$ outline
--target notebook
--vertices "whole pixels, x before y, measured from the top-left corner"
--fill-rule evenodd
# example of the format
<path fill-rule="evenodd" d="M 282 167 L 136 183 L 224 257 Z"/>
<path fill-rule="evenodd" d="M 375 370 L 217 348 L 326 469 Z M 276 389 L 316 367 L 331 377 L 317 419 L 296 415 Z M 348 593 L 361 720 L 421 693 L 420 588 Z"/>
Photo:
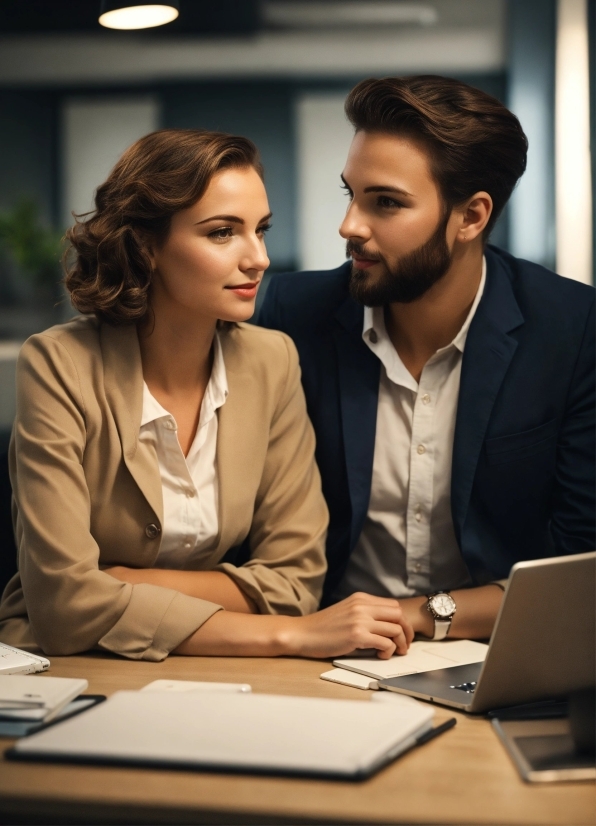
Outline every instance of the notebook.
<path fill-rule="evenodd" d="M 88 687 L 88 681 L 84 679 L 79 679 L 14 675 L 0 675 L 0 719 L 24 721 L 41 721 L 48 722 L 59 713 L 61 709 Z"/>
<path fill-rule="evenodd" d="M 0 675 L 13 674 L 21 673 L 26 674 L 39 672 L 47 670 L 50 666 L 50 661 L 43 657 L 35 655 L 17 648 L 12 647 L 0 642 Z"/>
<path fill-rule="evenodd" d="M 377 680 L 430 671 L 456 665 L 465 665 L 484 661 L 488 648 L 485 644 L 470 640 L 436 641 L 414 641 L 406 654 L 401 656 L 394 656 L 387 660 L 381 660 L 376 657 L 366 658 L 340 658 L 333 661 L 333 665 Z"/>
<path fill-rule="evenodd" d="M 417 743 L 416 739 L 432 727 L 433 708 L 404 697 L 399 703 L 310 698 L 233 692 L 179 692 L 174 698 L 171 692 L 144 691 L 138 692 L 122 691 L 80 715 L 19 741 L 7 754 L 10 759 L 128 764 L 190 769 L 212 769 L 306 775 L 347 779 L 363 779 Z"/>

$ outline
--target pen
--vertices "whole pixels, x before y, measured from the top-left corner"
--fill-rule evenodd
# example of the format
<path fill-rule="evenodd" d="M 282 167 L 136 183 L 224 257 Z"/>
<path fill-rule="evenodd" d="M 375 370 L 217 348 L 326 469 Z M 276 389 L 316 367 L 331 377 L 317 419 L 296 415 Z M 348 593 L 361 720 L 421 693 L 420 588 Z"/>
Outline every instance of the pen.
<path fill-rule="evenodd" d="M 426 743 L 455 726 L 457 721 L 456 718 L 450 718 L 442 724 L 427 731 L 416 739 L 416 745 L 420 746 Z"/>

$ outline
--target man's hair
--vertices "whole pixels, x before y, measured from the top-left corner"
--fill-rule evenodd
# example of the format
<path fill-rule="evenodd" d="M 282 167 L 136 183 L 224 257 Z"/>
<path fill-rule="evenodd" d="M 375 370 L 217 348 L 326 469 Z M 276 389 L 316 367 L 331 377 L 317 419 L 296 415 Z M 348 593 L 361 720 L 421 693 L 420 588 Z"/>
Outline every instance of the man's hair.
<path fill-rule="evenodd" d="M 115 324 L 138 322 L 148 313 L 152 272 L 151 247 L 160 245 L 167 239 L 173 214 L 194 205 L 205 192 L 213 176 L 222 169 L 253 167 L 262 178 L 263 171 L 255 145 L 247 138 L 223 133 L 197 130 L 165 129 L 146 135 L 127 149 L 95 195 L 95 209 L 91 214 L 75 216 L 77 222 L 65 235 L 71 246 L 65 255 L 65 284 L 75 308 L 82 313 L 93 313 L 102 320 Z"/>
<path fill-rule="evenodd" d="M 516 116 L 493 96 L 457 80 L 438 76 L 418 76 L 363 80 L 348 95 L 345 106 L 347 116 L 357 131 L 388 133 L 402 136 L 422 145 L 429 154 L 432 174 L 439 187 L 446 209 L 450 212 L 453 207 L 463 203 L 477 191 L 488 191 L 493 201 L 493 211 L 483 234 L 486 239 L 526 167 L 528 141 Z"/>

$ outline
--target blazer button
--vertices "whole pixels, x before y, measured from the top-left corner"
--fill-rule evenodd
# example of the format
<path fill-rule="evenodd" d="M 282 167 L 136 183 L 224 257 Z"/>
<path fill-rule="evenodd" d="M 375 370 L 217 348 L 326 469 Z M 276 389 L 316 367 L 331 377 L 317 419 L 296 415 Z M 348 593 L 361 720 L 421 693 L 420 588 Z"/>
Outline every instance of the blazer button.
<path fill-rule="evenodd" d="M 161 532 L 161 528 L 154 523 L 151 523 L 146 526 L 145 531 L 146 536 L 150 539 L 155 539 Z"/>

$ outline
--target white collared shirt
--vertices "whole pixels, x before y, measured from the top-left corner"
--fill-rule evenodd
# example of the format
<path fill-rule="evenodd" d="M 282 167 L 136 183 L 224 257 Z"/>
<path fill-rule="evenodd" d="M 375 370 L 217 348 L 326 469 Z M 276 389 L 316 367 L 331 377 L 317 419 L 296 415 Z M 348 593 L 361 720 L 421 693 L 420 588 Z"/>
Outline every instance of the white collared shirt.
<path fill-rule="evenodd" d="M 381 369 L 370 503 L 363 529 L 335 596 L 341 599 L 356 591 L 400 598 L 469 586 L 471 581 L 456 540 L 451 513 L 451 465 L 463 350 L 469 328 L 483 293 L 486 279 L 486 263 L 483 258 L 482 276 L 474 302 L 460 331 L 449 345 L 438 350 L 424 366 L 419 383 L 414 379 L 402 362 L 386 331 L 383 308 L 364 308 L 363 340 L 381 362 Z"/>
<path fill-rule="evenodd" d="M 217 410 L 225 403 L 228 393 L 227 379 L 221 344 L 216 332 L 214 340 L 214 355 L 211 376 L 202 402 L 197 430 L 186 459 L 177 438 L 177 425 L 173 416 L 158 403 L 144 383 L 140 440 L 151 443 L 156 451 L 161 479 L 163 499 L 163 519 L 161 543 L 155 567 L 178 569 L 200 567 L 200 558 L 211 549 L 218 535 L 219 528 L 218 511 L 218 482 L 216 456 L 218 425 Z"/>

